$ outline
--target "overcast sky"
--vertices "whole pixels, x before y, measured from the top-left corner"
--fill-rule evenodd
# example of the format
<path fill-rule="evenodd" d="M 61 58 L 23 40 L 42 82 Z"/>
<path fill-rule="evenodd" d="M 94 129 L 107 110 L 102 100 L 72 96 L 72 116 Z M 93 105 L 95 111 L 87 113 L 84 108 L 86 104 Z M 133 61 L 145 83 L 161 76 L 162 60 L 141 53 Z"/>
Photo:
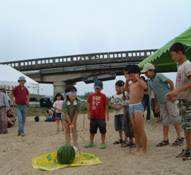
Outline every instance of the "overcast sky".
<path fill-rule="evenodd" d="M 86 53 L 110 51 L 117 51 L 143 49 L 148 49 L 159 48 L 171 39 L 185 30 L 191 25 L 191 0 L 157 0 L 159 1 L 148 0 L 67 0 L 0 0 L 0 61 L 4 61 L 20 59 L 25 59 L 43 57 L 57 56 Z M 84 83 L 78 83 L 79 92 L 84 94 Z M 106 82 L 105 87 L 111 87 L 112 82 Z M 91 88 L 87 86 L 86 90 L 89 91 Z"/>

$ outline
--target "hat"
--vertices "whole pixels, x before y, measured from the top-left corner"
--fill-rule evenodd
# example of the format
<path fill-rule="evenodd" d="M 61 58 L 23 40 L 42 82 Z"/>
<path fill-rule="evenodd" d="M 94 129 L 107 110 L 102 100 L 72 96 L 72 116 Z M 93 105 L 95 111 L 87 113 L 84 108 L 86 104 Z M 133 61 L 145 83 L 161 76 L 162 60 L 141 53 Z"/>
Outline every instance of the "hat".
<path fill-rule="evenodd" d="M 140 69 L 138 65 L 130 65 L 128 69 L 128 73 L 130 74 L 131 73 L 135 73 L 136 74 L 140 73 Z"/>
<path fill-rule="evenodd" d="M 23 81 L 27 82 L 26 81 L 26 80 L 24 76 L 20 76 L 22 77 L 19 77 L 18 82 Z"/>
<path fill-rule="evenodd" d="M 150 63 L 146 63 L 144 66 L 142 71 L 140 72 L 143 73 L 144 73 L 150 70 L 155 70 L 155 66 L 154 65 Z"/>
<path fill-rule="evenodd" d="M 98 80 L 97 79 L 94 83 L 94 87 L 97 88 L 103 88 L 103 84 L 102 81 Z"/>

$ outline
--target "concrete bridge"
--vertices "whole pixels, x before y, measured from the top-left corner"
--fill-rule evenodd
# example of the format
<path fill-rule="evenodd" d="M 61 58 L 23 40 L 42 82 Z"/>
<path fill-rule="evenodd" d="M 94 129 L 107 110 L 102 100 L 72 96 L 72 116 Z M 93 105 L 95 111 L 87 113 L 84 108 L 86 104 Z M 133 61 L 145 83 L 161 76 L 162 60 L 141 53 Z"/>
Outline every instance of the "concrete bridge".
<path fill-rule="evenodd" d="M 115 79 L 116 75 L 122 75 L 122 71 L 124 67 L 128 64 L 136 64 L 156 51 L 156 49 L 152 49 L 148 50 L 136 50 L 130 51 L 110 52 L 98 53 L 75 55 L 65 56 L 42 58 L 31 59 L 25 60 L 21 60 L 6 62 L 2 62 L 1 64 L 9 65 L 20 71 L 21 71 L 33 79 L 41 83 L 54 83 L 54 92 L 63 92 L 67 84 L 73 84 L 79 81 L 85 81 L 86 83 L 90 83 L 97 79 L 104 80 L 108 80 Z"/>

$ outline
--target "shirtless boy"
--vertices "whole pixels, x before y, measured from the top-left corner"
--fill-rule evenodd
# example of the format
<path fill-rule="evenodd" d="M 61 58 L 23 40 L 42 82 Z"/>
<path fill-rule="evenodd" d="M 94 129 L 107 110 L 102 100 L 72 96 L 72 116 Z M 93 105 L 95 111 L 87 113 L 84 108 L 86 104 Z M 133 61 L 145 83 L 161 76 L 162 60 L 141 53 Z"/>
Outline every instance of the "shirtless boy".
<path fill-rule="evenodd" d="M 148 152 L 147 151 L 147 138 L 144 127 L 144 117 L 143 119 L 144 109 L 142 103 L 143 95 L 144 97 L 144 90 L 148 89 L 146 84 L 140 77 L 140 70 L 138 66 L 136 65 L 132 65 L 128 67 L 128 72 L 123 71 L 127 80 L 128 78 L 128 85 L 126 82 L 126 88 L 128 88 L 129 94 L 129 108 L 130 116 L 132 121 L 134 132 L 136 145 L 137 147 L 137 152 L 144 153 Z"/>

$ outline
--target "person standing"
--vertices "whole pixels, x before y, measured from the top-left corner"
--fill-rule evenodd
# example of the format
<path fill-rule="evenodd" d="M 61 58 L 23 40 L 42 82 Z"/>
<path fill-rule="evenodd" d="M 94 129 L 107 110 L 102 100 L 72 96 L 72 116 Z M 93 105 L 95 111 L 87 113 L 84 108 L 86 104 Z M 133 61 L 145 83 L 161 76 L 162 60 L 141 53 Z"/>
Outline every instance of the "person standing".
<path fill-rule="evenodd" d="M 16 109 L 18 120 L 18 136 L 25 136 L 25 126 L 26 114 L 27 106 L 29 103 L 29 92 L 26 86 L 25 87 L 26 80 L 24 76 L 20 76 L 18 80 L 19 85 L 15 87 L 12 91 L 14 101 L 16 105 Z"/>
<path fill-rule="evenodd" d="M 183 44 L 179 43 L 174 43 L 170 48 L 170 53 L 172 60 L 178 63 L 178 69 L 176 79 L 176 88 L 167 94 L 167 97 L 171 100 L 173 100 L 178 99 L 180 103 L 180 109 L 182 120 L 182 127 L 184 130 L 185 137 L 186 143 L 185 147 L 182 151 L 177 157 L 181 157 L 184 160 L 191 160 L 191 63 L 186 56 L 186 48 Z"/>
<path fill-rule="evenodd" d="M 3 89 L 0 89 L 0 134 L 4 134 L 8 133 L 7 129 L 8 121 L 6 111 L 8 110 L 9 106 L 8 98 L 7 98 L 6 94 L 2 91 L 1 90 Z"/>

